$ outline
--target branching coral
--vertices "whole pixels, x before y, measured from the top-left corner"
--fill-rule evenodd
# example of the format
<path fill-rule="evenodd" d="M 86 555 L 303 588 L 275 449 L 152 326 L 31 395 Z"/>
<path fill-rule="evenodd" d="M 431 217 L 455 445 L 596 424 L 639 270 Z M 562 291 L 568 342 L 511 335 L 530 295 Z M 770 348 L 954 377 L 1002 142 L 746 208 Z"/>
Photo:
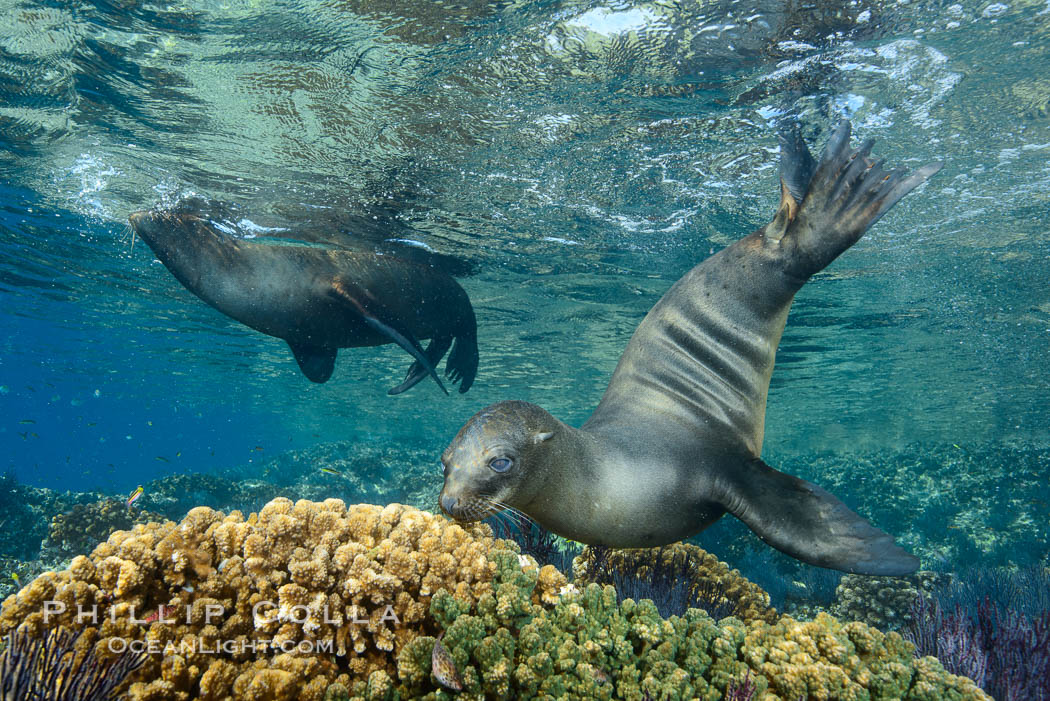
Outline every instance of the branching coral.
<path fill-rule="evenodd" d="M 743 679 L 754 698 L 769 701 L 801 698 L 855 700 L 990 700 L 968 680 L 947 674 L 933 658 L 913 659 L 912 646 L 895 634 L 884 634 L 859 623 L 843 624 L 825 614 L 810 622 L 798 622 L 786 616 L 773 624 L 758 619 L 746 624 L 731 617 L 717 623 L 703 612 L 692 608 L 685 615 L 662 619 L 651 601 L 618 603 L 613 587 L 588 584 L 583 590 L 565 594 L 550 608 L 536 605 L 529 593 L 535 579 L 516 569 L 513 556 L 497 555 L 498 568 L 491 593 L 485 594 L 472 607 L 441 591 L 431 601 L 431 614 L 445 630 L 443 642 L 455 664 L 464 688 L 461 697 L 470 700 L 532 698 L 596 699 L 721 699 L 728 693 L 740 693 Z M 435 639 L 423 635 L 405 646 L 398 657 L 399 698 L 445 699 L 430 674 L 430 659 Z M 367 682 L 354 685 L 351 699 L 371 699 Z"/>
<path fill-rule="evenodd" d="M 831 609 L 832 614 L 844 620 L 860 621 L 884 631 L 900 630 L 908 625 L 912 616 L 912 604 L 920 594 L 927 595 L 936 588 L 946 583 L 951 577 L 940 573 L 923 571 L 906 577 L 881 577 L 850 574 L 843 576 L 836 590 L 836 600 Z"/>
<path fill-rule="evenodd" d="M 67 571 L 43 574 L 5 602 L 0 615 L 0 633 L 20 625 L 38 637 L 59 626 L 82 628 L 97 650 L 116 655 L 128 641 L 148 646 L 148 661 L 133 674 L 128 696 L 134 701 L 311 701 L 449 698 L 432 673 L 435 640 L 440 633 L 466 700 L 554 697 L 570 699 L 718 699 L 742 679 L 752 679 L 758 699 L 832 698 L 851 699 L 987 699 L 969 681 L 946 674 L 934 659 L 914 660 L 910 644 L 857 623 L 843 624 L 827 616 L 805 624 L 786 617 L 771 623 L 760 592 L 712 557 L 686 550 L 754 612 L 747 623 L 731 616 L 718 623 L 698 609 L 664 619 L 651 601 L 619 601 L 615 589 L 594 584 L 573 588 L 553 566 L 540 567 L 511 542 L 494 540 L 487 525 L 462 526 L 403 505 L 349 507 L 335 499 L 319 503 L 276 499 L 248 518 L 197 507 L 181 523 L 143 524 L 113 534 L 89 556 L 75 557 Z M 78 611 L 97 618 L 77 622 Z"/>
<path fill-rule="evenodd" d="M 122 500 L 108 498 L 91 503 L 74 505 L 71 510 L 54 516 L 51 521 L 47 538 L 43 544 L 43 555 L 67 558 L 74 555 L 89 553 L 99 542 L 103 541 L 114 531 L 127 529 L 136 523 L 144 523 L 158 519 L 160 515 L 129 508 Z"/>
<path fill-rule="evenodd" d="M 436 624 L 427 614 L 431 596 L 442 589 L 467 606 L 489 591 L 496 566 L 489 556 L 495 544 L 488 526 L 462 527 L 432 514 L 400 505 L 347 507 L 337 499 L 320 503 L 277 499 L 245 520 L 238 511 L 227 515 L 202 507 L 191 510 L 181 523 L 142 524 L 114 533 L 88 556 L 75 557 L 67 571 L 44 574 L 5 602 L 0 615 L 0 633 L 23 623 L 35 635 L 59 625 L 75 627 L 78 610 L 96 614 L 87 627 L 106 645 L 133 641 L 150 647 L 149 661 L 135 674 L 129 698 L 153 701 L 193 699 L 322 699 L 328 686 L 337 682 L 345 686 L 376 671 L 395 676 L 397 652 L 417 635 L 438 633 Z M 554 599 L 567 580 L 551 567 L 538 568 L 533 561 L 507 549 L 533 580 L 536 603 Z"/>

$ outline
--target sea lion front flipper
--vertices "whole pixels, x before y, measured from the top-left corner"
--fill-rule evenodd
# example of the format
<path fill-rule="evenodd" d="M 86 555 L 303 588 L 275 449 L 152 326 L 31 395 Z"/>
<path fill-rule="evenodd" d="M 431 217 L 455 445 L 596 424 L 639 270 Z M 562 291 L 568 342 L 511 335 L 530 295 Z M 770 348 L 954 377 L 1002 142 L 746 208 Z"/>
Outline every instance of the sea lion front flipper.
<path fill-rule="evenodd" d="M 316 383 L 325 383 L 333 373 L 337 352 L 337 348 L 327 348 L 287 342 L 303 374 L 310 380 Z"/>
<path fill-rule="evenodd" d="M 895 544 L 892 536 L 876 528 L 827 491 L 812 483 L 775 470 L 757 458 L 744 463 L 723 486 L 728 491 L 722 501 L 727 510 L 741 520 L 765 542 L 797 559 L 817 566 L 858 574 L 899 576 L 909 574 L 919 569 L 919 560 Z"/>
<path fill-rule="evenodd" d="M 428 367 L 417 361 L 410 366 L 402 383 L 388 390 L 388 395 L 396 395 L 408 390 L 428 375 Z M 434 369 L 452 343 L 452 336 L 445 336 L 432 339 L 424 354 L 430 362 L 430 367 Z"/>
<path fill-rule="evenodd" d="M 332 293 L 338 299 L 350 305 L 361 317 L 366 324 L 389 338 L 411 355 L 425 368 L 445 394 L 449 394 L 436 372 L 433 363 L 429 362 L 419 341 L 385 306 L 365 289 L 355 283 L 342 279 L 332 282 Z"/>
<path fill-rule="evenodd" d="M 901 199 L 939 171 L 944 163 L 934 162 L 920 168 L 910 174 L 900 170 L 884 170 L 882 161 L 868 158 L 874 140 L 866 140 L 855 150 L 850 149 L 851 124 L 844 120 L 835 130 L 824 149 L 795 216 L 788 222 L 783 235 L 786 251 L 790 251 L 786 267 L 789 272 L 803 280 L 822 270 L 843 252 L 859 240 L 864 233 Z M 792 149 L 805 148 L 804 143 L 787 140 L 788 149 L 785 153 L 785 161 L 806 157 Z"/>

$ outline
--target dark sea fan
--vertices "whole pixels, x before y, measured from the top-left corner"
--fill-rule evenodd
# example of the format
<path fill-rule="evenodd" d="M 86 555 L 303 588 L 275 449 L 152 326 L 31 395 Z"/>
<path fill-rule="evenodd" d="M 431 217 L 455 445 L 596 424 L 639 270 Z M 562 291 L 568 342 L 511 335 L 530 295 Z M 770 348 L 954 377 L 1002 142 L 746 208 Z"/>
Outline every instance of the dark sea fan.
<path fill-rule="evenodd" d="M 987 597 L 974 608 L 967 609 L 958 604 L 951 613 L 945 613 L 937 600 L 928 601 L 920 597 L 914 605 L 914 619 L 905 636 L 915 643 L 917 656 L 930 655 L 938 658 L 949 672 L 969 677 L 998 701 L 1050 701 L 1050 609 L 1032 616 L 1003 607 Z"/>
<path fill-rule="evenodd" d="M 523 554 L 532 555 L 540 565 L 551 564 L 564 573 L 571 574 L 573 558 L 580 554 L 580 548 L 574 546 L 532 521 L 525 522 L 515 521 L 506 522 L 496 517 L 489 521 L 497 538 L 513 540 L 518 543 Z"/>
<path fill-rule="evenodd" d="M 751 676 L 749 669 L 741 680 L 731 680 L 726 688 L 725 701 L 752 701 L 756 692 L 757 688 Z"/>
<path fill-rule="evenodd" d="M 0 701 L 116 701 L 118 690 L 129 675 L 147 660 L 142 654 L 125 651 L 112 660 L 103 662 L 98 659 L 92 649 L 77 652 L 76 645 L 84 630 L 73 633 L 63 628 L 52 629 L 44 636 L 33 635 L 23 627 L 10 632 L 5 640 L 6 646 L 0 657 Z"/>

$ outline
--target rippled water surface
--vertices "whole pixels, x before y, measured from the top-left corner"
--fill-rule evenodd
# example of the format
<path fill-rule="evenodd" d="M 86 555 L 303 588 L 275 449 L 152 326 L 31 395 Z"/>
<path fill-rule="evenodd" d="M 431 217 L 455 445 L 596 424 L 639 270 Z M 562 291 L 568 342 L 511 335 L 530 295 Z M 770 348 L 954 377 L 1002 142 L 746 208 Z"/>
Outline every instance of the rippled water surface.
<path fill-rule="evenodd" d="M 877 155 L 905 168 L 943 159 L 944 171 L 896 207 L 861 242 L 799 293 L 780 351 L 769 402 L 766 451 L 895 449 L 914 441 L 1047 443 L 1050 384 L 1050 5 L 1045 2 L 818 2 L 805 9 L 773 2 L 411 2 L 317 1 L 61 2 L 0 0 L 0 447 L 19 478 L 40 485 L 123 489 L 168 471 L 250 464 L 288 448 L 335 440 L 404 442 L 440 450 L 472 412 L 499 399 L 524 398 L 577 425 L 590 415 L 629 336 L 650 305 L 691 265 L 769 220 L 778 202 L 776 123 L 795 114 L 818 147 L 839 118 L 850 117 L 859 138 L 874 137 Z M 283 342 L 250 331 L 194 298 L 126 231 L 127 214 L 191 194 L 229 202 L 243 218 L 300 239 L 374 246 L 397 238 L 457 258 L 475 269 L 461 280 L 479 316 L 481 371 L 471 392 L 446 398 L 428 381 L 397 398 L 384 393 L 401 380 L 410 358 L 396 347 L 342 350 L 332 380 L 315 386 L 302 377 Z"/>

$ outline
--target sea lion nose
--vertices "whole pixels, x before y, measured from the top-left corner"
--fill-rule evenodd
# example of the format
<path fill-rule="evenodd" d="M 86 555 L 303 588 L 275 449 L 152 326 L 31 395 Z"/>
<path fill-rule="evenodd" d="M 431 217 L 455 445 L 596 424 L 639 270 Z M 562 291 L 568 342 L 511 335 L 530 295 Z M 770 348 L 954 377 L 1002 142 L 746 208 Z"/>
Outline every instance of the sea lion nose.
<path fill-rule="evenodd" d="M 138 211 L 130 214 L 129 219 L 130 223 L 134 226 L 136 225 L 146 216 L 147 212 L 143 211 Z"/>
<path fill-rule="evenodd" d="M 446 495 L 442 495 L 440 498 L 440 503 L 441 507 L 448 515 L 452 515 L 452 511 L 454 510 L 457 503 L 457 498 Z"/>

